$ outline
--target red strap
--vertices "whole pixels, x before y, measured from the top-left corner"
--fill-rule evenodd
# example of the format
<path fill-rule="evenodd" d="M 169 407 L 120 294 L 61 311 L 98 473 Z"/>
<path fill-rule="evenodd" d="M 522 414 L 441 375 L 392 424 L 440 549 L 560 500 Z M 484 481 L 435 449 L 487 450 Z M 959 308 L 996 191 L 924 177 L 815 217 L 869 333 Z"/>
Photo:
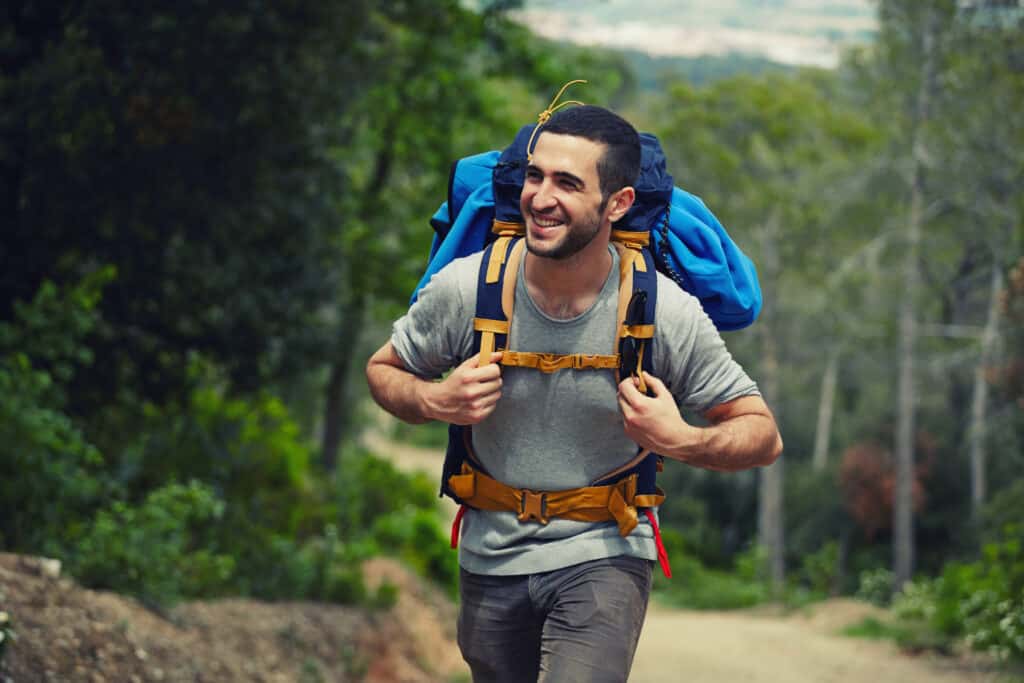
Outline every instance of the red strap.
<path fill-rule="evenodd" d="M 672 578 L 671 570 L 667 553 L 663 544 L 658 524 L 652 510 L 646 509 L 644 512 L 648 519 L 652 527 L 656 544 L 659 563 L 666 578 Z"/>
<path fill-rule="evenodd" d="M 462 520 L 465 513 L 466 507 L 465 505 L 461 505 L 458 510 L 453 522 L 451 530 L 451 548 L 455 550 L 458 546 Z"/>

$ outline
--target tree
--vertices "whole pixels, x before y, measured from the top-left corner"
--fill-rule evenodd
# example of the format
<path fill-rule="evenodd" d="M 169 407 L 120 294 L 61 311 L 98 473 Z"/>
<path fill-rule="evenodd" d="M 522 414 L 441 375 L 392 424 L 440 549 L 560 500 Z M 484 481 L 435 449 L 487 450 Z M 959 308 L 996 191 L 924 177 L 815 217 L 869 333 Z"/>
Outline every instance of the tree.
<path fill-rule="evenodd" d="M 18 1 L 7 8 L 0 133 L 7 143 L 0 152 L 0 219 L 5 231 L 0 319 L 11 319 L 13 301 L 30 299 L 45 277 L 68 283 L 106 263 L 117 266 L 117 278 L 101 302 L 102 323 L 88 341 L 97 362 L 78 376 L 71 393 L 73 411 L 85 415 L 113 402 L 160 401 L 184 394 L 189 354 L 201 353 L 228 368 L 232 384 L 243 391 L 296 371 L 323 352 L 327 340 L 315 316 L 336 291 L 333 263 L 339 254 L 331 239 L 339 219 L 333 199 L 351 180 L 325 151 L 342 140 L 345 130 L 328 124 L 349 106 L 352 92 L 362 89 L 366 75 L 352 48 L 369 19 L 369 2 L 216 4 L 187 1 L 153 8 L 132 3 L 69 3 L 53 6 Z"/>
<path fill-rule="evenodd" d="M 810 71 L 795 77 L 773 75 L 759 81 L 739 76 L 698 90 L 678 83 L 671 88 L 659 129 L 678 184 L 704 197 L 744 248 L 753 252 L 766 302 L 756 328 L 760 333 L 756 360 L 746 357 L 743 364 L 753 367 L 767 401 L 777 413 L 786 436 L 788 405 L 782 383 L 790 373 L 781 371 L 793 362 L 791 351 L 807 323 L 797 310 L 815 288 L 808 288 L 803 276 L 810 271 L 823 270 L 825 249 L 816 247 L 837 211 L 831 216 L 820 208 L 820 188 L 815 178 L 832 175 L 870 136 L 863 122 L 832 103 L 827 91 L 834 86 L 825 76 Z M 761 472 L 759 526 L 759 538 L 768 551 L 770 572 L 775 587 L 781 587 L 784 577 L 782 461 Z M 799 454 L 787 435 L 787 461 Z M 743 343 L 735 345 L 734 352 L 743 354 Z"/>

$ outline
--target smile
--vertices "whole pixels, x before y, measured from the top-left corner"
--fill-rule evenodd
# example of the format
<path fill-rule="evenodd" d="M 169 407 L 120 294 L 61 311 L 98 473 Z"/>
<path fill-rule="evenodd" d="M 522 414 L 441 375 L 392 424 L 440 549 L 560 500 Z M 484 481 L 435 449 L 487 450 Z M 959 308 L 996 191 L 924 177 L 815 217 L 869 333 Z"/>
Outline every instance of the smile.
<path fill-rule="evenodd" d="M 564 221 L 552 219 L 546 219 L 539 217 L 536 213 L 531 213 L 532 220 L 539 228 L 551 228 L 559 226 L 563 224 Z"/>

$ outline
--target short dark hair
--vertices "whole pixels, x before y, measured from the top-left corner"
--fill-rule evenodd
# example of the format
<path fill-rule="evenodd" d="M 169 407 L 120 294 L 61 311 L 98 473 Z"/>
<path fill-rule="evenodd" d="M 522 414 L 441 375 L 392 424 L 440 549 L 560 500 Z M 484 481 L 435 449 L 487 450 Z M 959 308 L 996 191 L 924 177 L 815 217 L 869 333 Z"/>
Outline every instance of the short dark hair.
<path fill-rule="evenodd" d="M 638 133 L 630 123 L 610 110 L 594 105 L 581 105 L 564 108 L 558 111 L 542 126 L 538 135 L 549 133 L 580 137 L 606 145 L 606 149 L 597 165 L 601 193 L 605 201 L 612 193 L 635 183 L 640 171 L 641 147 Z"/>

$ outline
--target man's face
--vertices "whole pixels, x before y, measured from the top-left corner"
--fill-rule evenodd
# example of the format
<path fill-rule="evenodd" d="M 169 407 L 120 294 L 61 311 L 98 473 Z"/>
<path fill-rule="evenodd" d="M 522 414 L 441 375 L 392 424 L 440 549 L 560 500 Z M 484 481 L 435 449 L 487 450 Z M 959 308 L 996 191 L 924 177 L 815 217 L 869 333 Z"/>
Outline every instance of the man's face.
<path fill-rule="evenodd" d="M 528 251 L 537 256 L 560 260 L 569 258 L 591 244 L 602 228 L 606 208 L 600 189 L 597 164 L 605 150 L 605 145 L 582 138 L 559 134 L 541 133 L 534 148 L 532 160 L 528 166 L 520 203 L 520 209 L 526 224 L 526 239 Z"/>

